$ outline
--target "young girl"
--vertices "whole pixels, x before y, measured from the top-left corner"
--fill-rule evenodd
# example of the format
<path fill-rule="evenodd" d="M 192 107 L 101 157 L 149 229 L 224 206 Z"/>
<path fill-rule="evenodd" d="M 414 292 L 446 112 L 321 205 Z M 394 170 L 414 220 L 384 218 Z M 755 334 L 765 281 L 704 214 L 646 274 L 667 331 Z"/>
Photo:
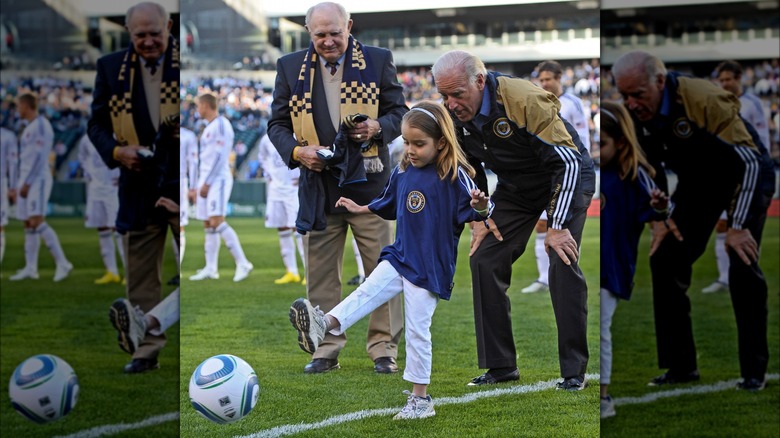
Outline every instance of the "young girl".
<path fill-rule="evenodd" d="M 615 416 L 614 403 L 608 393 L 612 364 L 612 348 L 610 328 L 618 298 L 630 299 L 635 271 L 639 240 L 645 222 L 665 220 L 668 216 L 668 197 L 656 187 L 652 179 L 656 173 L 645 157 L 636 137 L 634 125 L 623 105 L 603 100 L 601 107 L 601 142 L 600 146 L 601 166 L 601 286 L 600 294 L 601 302 L 601 371 L 600 376 L 601 418 Z"/>
<path fill-rule="evenodd" d="M 406 366 L 403 378 L 413 384 L 413 392 L 404 391 L 408 396 L 406 405 L 393 419 L 417 419 L 435 415 L 433 402 L 427 392 L 431 371 L 432 348 L 430 330 L 432 316 L 439 299 L 448 300 L 452 291 L 459 238 L 467 221 L 487 220 L 494 204 L 473 183 L 474 170 L 468 163 L 457 142 L 453 124 L 445 109 L 438 103 L 422 102 L 410 110 L 402 119 L 402 134 L 404 142 L 404 155 L 402 161 L 393 171 L 382 193 L 367 206 L 360 206 L 351 200 L 341 197 L 336 204 L 355 214 L 374 213 L 388 220 L 396 220 L 396 241 L 382 250 L 379 264 L 363 284 L 327 314 L 312 306 L 308 300 L 302 298 L 295 301 L 290 310 L 290 320 L 299 333 L 299 345 L 306 352 L 313 354 L 327 331 L 337 336 L 378 307 L 400 293 L 404 292 L 406 341 Z"/>

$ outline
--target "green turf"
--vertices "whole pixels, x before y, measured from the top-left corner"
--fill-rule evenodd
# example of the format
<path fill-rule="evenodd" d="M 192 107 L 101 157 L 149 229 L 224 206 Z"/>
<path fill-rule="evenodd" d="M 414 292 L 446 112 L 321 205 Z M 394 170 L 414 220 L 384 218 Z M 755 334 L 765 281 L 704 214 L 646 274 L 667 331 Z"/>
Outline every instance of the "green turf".
<path fill-rule="evenodd" d="M 108 320 L 108 309 L 113 300 L 124 295 L 124 287 L 120 285 L 94 286 L 93 281 L 104 273 L 100 256 L 96 230 L 85 229 L 81 218 L 51 218 L 47 221 L 57 231 L 66 255 L 76 267 L 70 276 L 60 283 L 53 283 L 54 266 L 52 257 L 42 243 L 40 253 L 40 279 L 11 282 L 7 278 L 23 265 L 23 232 L 20 222 L 14 220 L 6 230 L 7 245 L 0 282 L 0 357 L 0 390 L 2 400 L 2 437 L 46 437 L 72 433 L 99 426 L 137 422 L 152 416 L 177 411 L 179 404 L 178 380 L 179 372 L 179 326 L 175 325 L 168 331 L 169 341 L 160 357 L 161 369 L 144 375 L 125 375 L 121 369 L 131 358 L 116 345 L 116 333 Z M 79 379 L 80 389 L 78 401 L 73 411 L 59 421 L 45 425 L 38 425 L 27 420 L 13 410 L 8 397 L 8 383 L 15 367 L 27 357 L 43 353 L 55 354 L 72 365 Z M 179 422 L 172 421 L 121 435 L 129 437 L 178 437 Z M 174 258 L 167 251 L 164 281 L 175 274 Z M 172 286 L 164 286 L 165 294 L 172 290 Z"/>
<path fill-rule="evenodd" d="M 323 375 L 303 375 L 302 368 L 311 358 L 297 346 L 297 336 L 288 319 L 288 309 L 293 300 L 306 294 L 303 285 L 274 285 L 272 280 L 284 274 L 275 230 L 266 230 L 260 219 L 230 219 L 255 270 L 246 281 L 233 284 L 234 262 L 223 244 L 220 254 L 220 279 L 198 282 L 183 280 L 181 334 L 181 433 L 183 437 L 229 436 L 248 434 L 286 424 L 319 422 L 333 416 L 369 409 L 389 408 L 400 409 L 406 401 L 401 390 L 412 388 L 400 375 L 376 375 L 365 351 L 366 320 L 348 330 L 349 341 L 339 358 L 342 369 Z M 403 422 L 393 421 L 390 414 L 307 432 L 300 436 L 517 436 L 595 436 L 599 433 L 597 384 L 579 393 L 568 393 L 554 390 L 484 399 L 470 403 L 437 407 L 435 417 L 421 421 Z M 439 303 L 432 326 L 433 350 L 432 397 L 458 397 L 481 389 L 466 387 L 468 380 L 482 372 L 477 366 L 468 253 L 468 233 L 462 238 L 452 301 Z M 549 294 L 520 294 L 520 290 L 537 277 L 530 245 L 530 251 L 516 263 L 510 294 L 513 305 L 513 328 L 519 356 L 520 382 L 497 387 L 509 387 L 556 379 L 559 373 L 555 325 Z M 229 353 L 244 358 L 257 372 L 262 387 L 258 404 L 248 417 L 232 425 L 216 425 L 200 417 L 190 405 L 188 394 L 189 377 L 200 362 L 219 353 Z M 598 219 L 592 219 L 587 222 L 582 249 L 582 265 L 590 284 L 588 337 L 591 357 L 588 373 L 598 373 Z M 204 265 L 202 225 L 196 222 L 187 227 L 187 246 L 183 268 L 183 279 Z M 347 243 L 343 276 L 345 282 L 356 273 L 352 251 Z M 405 355 L 403 342 L 399 349 L 399 366 L 403 368 Z"/>
<path fill-rule="evenodd" d="M 618 416 L 602 421 L 601 436 L 730 436 L 775 437 L 780 436 L 778 409 L 780 405 L 780 381 L 774 379 L 765 390 L 756 394 L 733 390 L 697 395 L 689 395 L 638 405 L 618 406 Z M 640 245 L 635 290 L 631 302 L 620 301 L 615 314 L 612 329 L 614 356 L 613 373 L 610 391 L 614 397 L 638 396 L 657 391 L 646 386 L 648 380 L 664 371 L 658 369 L 653 322 L 652 293 L 647 255 L 649 236 L 646 232 Z M 689 293 L 701 381 L 679 387 L 709 384 L 739 378 L 735 320 L 728 291 L 703 295 L 700 290 L 717 278 L 713 237 L 707 250 L 694 267 L 693 280 Z M 769 285 L 769 373 L 777 374 L 780 370 L 779 274 L 780 218 L 770 218 L 765 227 L 762 244 L 761 265 Z"/>

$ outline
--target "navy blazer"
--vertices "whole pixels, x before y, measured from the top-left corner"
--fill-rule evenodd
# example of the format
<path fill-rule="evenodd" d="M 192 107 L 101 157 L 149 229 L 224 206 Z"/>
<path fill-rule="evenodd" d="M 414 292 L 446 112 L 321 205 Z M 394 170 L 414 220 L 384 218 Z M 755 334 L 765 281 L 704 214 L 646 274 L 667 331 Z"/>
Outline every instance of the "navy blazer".
<path fill-rule="evenodd" d="M 116 222 L 116 229 L 121 233 L 133 230 L 143 230 L 150 222 L 165 223 L 172 214 L 163 208 L 154 207 L 154 203 L 163 195 L 178 202 L 178 171 L 179 167 L 178 138 L 176 142 L 168 141 L 163 149 L 158 144 L 153 163 L 138 173 L 122 166 L 119 181 L 119 209 Z M 112 95 L 121 95 L 122 91 L 118 76 L 127 49 L 101 57 L 97 63 L 97 72 L 93 95 L 92 116 L 88 124 L 88 135 L 105 163 L 111 168 L 117 168 L 121 164 L 113 158 L 114 147 L 120 144 L 115 140 L 112 126 L 109 103 Z M 134 124 L 141 146 L 150 146 L 154 143 L 157 133 L 149 115 L 139 64 L 136 68 L 137 73 L 134 79 L 132 100 Z M 171 190 L 172 180 L 176 181 L 176 190 Z"/>
<path fill-rule="evenodd" d="M 350 198 L 360 205 L 366 205 L 376 196 L 380 194 L 390 175 L 390 165 L 387 144 L 400 135 L 402 117 L 409 110 L 405 102 L 402 87 L 398 81 L 392 53 L 386 49 L 363 45 L 364 56 L 370 59 L 378 80 L 379 96 L 378 120 L 382 128 L 382 140 L 379 149 L 379 156 L 384 166 L 384 171 L 380 173 L 368 174 L 366 182 L 350 184 L 343 187 L 338 186 L 339 181 L 325 172 L 322 173 L 327 198 L 325 208 L 327 213 L 347 213 L 344 207 L 334 207 L 336 200 L 342 196 Z M 291 159 L 293 148 L 299 145 L 293 136 L 294 132 L 289 107 L 289 101 L 296 84 L 306 50 L 282 56 L 277 62 L 277 73 L 273 95 L 272 115 L 268 125 L 268 136 L 285 162 L 293 169 L 300 164 Z M 319 74 L 315 74 L 314 86 L 312 92 L 313 114 L 315 126 L 320 143 L 324 146 L 332 145 L 338 132 L 333 128 L 328 109 L 322 80 Z"/>

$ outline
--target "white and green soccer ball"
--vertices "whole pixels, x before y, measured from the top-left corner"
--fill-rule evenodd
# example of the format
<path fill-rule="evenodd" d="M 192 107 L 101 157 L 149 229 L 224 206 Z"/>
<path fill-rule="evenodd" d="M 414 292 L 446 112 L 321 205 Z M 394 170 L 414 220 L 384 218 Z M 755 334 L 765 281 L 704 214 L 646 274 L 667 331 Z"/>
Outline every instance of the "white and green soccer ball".
<path fill-rule="evenodd" d="M 59 419 L 68 414 L 75 406 L 78 398 L 79 388 L 78 378 L 70 365 L 62 359 L 56 356 L 47 354 L 41 354 L 26 359 L 15 369 L 9 384 L 9 393 L 12 405 L 16 411 L 28 419 L 37 423 L 48 423 Z"/>
<path fill-rule="evenodd" d="M 256 373 L 250 365 L 239 357 L 228 354 L 220 354 L 207 359 L 198 366 L 191 377 L 189 387 L 190 401 L 197 412 L 207 419 L 219 424 L 231 423 L 239 420 L 249 414 L 256 404 L 260 393 L 260 387 Z"/>

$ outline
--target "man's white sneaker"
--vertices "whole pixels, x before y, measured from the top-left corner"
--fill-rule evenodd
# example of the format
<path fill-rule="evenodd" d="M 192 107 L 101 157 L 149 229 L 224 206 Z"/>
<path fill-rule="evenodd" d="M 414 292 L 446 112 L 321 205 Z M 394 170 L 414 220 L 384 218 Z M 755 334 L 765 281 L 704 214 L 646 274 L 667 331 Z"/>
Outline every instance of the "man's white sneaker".
<path fill-rule="evenodd" d="M 63 280 L 68 277 L 69 273 L 73 270 L 73 266 L 70 262 L 66 262 L 63 264 L 57 265 L 53 279 L 54 282 L 58 282 Z"/>
<path fill-rule="evenodd" d="M 614 402 L 611 396 L 605 397 L 600 397 L 600 419 L 608 418 L 612 417 L 616 415 L 616 411 L 615 409 Z"/>
<path fill-rule="evenodd" d="M 292 324 L 298 332 L 298 340 L 300 348 L 307 353 L 313 354 L 325 337 L 327 324 L 324 313 L 318 307 L 313 307 L 308 299 L 298 298 L 292 305 L 289 312 L 289 317 Z"/>
<path fill-rule="evenodd" d="M 430 417 L 435 415 L 434 404 L 430 395 L 423 397 L 416 396 L 408 390 L 404 390 L 403 393 L 407 395 L 407 403 L 401 411 L 393 417 L 394 420 L 409 419 L 420 419 Z"/>
<path fill-rule="evenodd" d="M 546 284 L 539 281 L 534 281 L 532 284 L 521 290 L 521 293 L 530 293 L 545 292 L 549 291 L 549 286 Z"/>
<path fill-rule="evenodd" d="M 194 281 L 200 281 L 206 279 L 219 279 L 219 272 L 215 271 L 208 270 L 205 268 L 199 270 L 193 275 L 189 277 L 189 280 Z"/>
<path fill-rule="evenodd" d="M 39 276 L 38 272 L 27 268 L 24 268 L 19 270 L 13 275 L 8 279 L 11 281 L 17 281 L 25 279 L 33 279 L 38 280 Z"/>
<path fill-rule="evenodd" d="M 131 304 L 127 299 L 119 298 L 111 305 L 109 316 L 111 322 L 118 334 L 118 343 L 121 349 L 130 354 L 135 352 L 145 336 L 146 330 L 146 321 L 143 312 L 137 307 L 133 308 Z"/>
<path fill-rule="evenodd" d="M 253 264 L 247 261 L 246 263 L 238 265 L 236 268 L 235 274 L 233 280 L 235 282 L 239 282 L 247 278 L 249 274 L 253 269 Z"/>
<path fill-rule="evenodd" d="M 721 291 L 728 291 L 728 284 L 718 281 L 714 282 L 708 286 L 702 289 L 702 293 L 708 294 L 709 293 L 715 293 Z"/>

